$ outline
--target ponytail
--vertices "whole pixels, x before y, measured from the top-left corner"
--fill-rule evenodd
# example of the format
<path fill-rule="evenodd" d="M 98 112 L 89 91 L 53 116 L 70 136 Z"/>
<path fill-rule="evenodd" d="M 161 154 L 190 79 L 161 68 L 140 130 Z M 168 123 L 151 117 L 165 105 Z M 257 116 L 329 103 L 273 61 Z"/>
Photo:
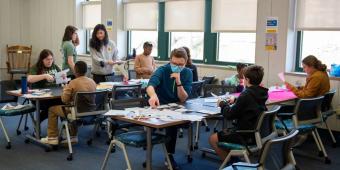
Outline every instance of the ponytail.
<path fill-rule="evenodd" d="M 310 55 L 308 56 L 302 60 L 302 63 L 310 67 L 314 67 L 316 69 L 320 71 L 326 72 L 327 68 L 328 67 L 324 64 L 314 56 L 312 55 Z"/>

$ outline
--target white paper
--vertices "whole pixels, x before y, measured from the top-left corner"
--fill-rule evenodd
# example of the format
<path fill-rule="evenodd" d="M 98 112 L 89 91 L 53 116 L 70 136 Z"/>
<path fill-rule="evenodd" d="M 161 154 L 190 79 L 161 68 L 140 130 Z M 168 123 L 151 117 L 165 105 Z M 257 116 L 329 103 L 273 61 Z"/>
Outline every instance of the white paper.
<path fill-rule="evenodd" d="M 107 112 L 103 115 L 108 116 L 125 116 L 129 114 L 130 112 L 131 111 L 121 110 L 111 110 Z"/>
<path fill-rule="evenodd" d="M 219 98 L 207 98 L 203 100 L 205 101 L 203 102 L 208 103 L 217 103 L 218 99 Z"/>
<path fill-rule="evenodd" d="M 283 72 L 279 73 L 278 72 L 278 76 L 282 82 L 285 82 L 285 77 Z"/>
<path fill-rule="evenodd" d="M 211 115 L 218 114 L 221 112 L 207 110 L 201 110 L 197 111 L 199 113 L 208 114 Z"/>
<path fill-rule="evenodd" d="M 72 79 L 68 78 L 67 77 L 67 72 L 69 72 L 69 69 L 68 69 L 55 73 L 54 78 L 55 76 L 56 84 L 65 84 Z"/>
<path fill-rule="evenodd" d="M 15 110 L 23 108 L 27 106 L 28 105 L 23 105 L 19 104 L 15 106 L 12 106 L 12 105 L 8 103 L 9 104 L 5 104 L 7 105 L 3 106 L 1 110 Z"/>

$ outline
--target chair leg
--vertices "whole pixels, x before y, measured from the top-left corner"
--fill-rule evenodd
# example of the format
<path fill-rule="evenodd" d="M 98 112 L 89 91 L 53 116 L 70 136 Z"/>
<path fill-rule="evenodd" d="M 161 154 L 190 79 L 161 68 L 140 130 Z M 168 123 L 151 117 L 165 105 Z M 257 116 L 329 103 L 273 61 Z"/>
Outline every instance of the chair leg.
<path fill-rule="evenodd" d="M 293 164 L 296 166 L 297 165 L 296 162 L 295 158 L 293 154 L 293 150 L 291 149 L 289 153 L 289 158 L 292 160 L 290 160 L 292 163 Z"/>
<path fill-rule="evenodd" d="M 203 119 L 204 126 L 206 127 L 206 132 L 209 132 L 210 130 L 208 123 L 206 119 Z"/>
<path fill-rule="evenodd" d="M 131 166 L 127 153 L 125 145 L 119 141 L 115 140 L 114 143 L 116 146 L 120 147 L 123 151 L 123 152 L 126 162 L 128 169 L 129 170 L 131 170 Z M 109 149 L 108 152 L 110 151 Z"/>
<path fill-rule="evenodd" d="M 6 149 L 10 149 L 11 148 L 11 144 L 10 139 L 7 133 L 7 131 L 4 125 L 1 116 L 0 119 L 0 124 L 4 133 L 5 137 L 7 141 L 7 144 Z"/>
<path fill-rule="evenodd" d="M 69 156 L 67 158 L 68 162 L 69 161 L 73 160 L 73 152 L 70 138 L 70 134 L 68 124 L 68 122 L 64 122 L 63 124 L 65 127 L 66 134 L 68 146 L 69 152 Z"/>
<path fill-rule="evenodd" d="M 325 157 L 325 162 L 326 164 L 330 164 L 331 162 L 331 160 L 329 159 L 323 144 L 318 132 L 316 128 L 315 131 L 315 133 L 318 141 L 319 141 L 320 146 L 323 153 L 324 159 Z"/>
<path fill-rule="evenodd" d="M 243 158 L 244 157 L 246 162 L 249 163 L 250 163 L 250 161 L 247 150 L 244 150 L 243 154 Z"/>
<path fill-rule="evenodd" d="M 333 144 L 334 145 L 332 145 L 335 149 L 337 142 L 331 130 L 326 121 L 325 122 L 324 121 L 325 125 L 328 130 L 332 140 Z"/>
<path fill-rule="evenodd" d="M 24 130 L 27 131 L 29 129 L 27 125 L 28 115 L 26 113 L 25 119 Z"/>
<path fill-rule="evenodd" d="M 218 132 L 217 127 L 218 126 L 220 121 L 218 120 L 216 120 L 214 125 L 214 129 L 213 127 L 215 133 Z"/>
<path fill-rule="evenodd" d="M 231 157 L 231 153 L 229 153 L 226 158 L 225 158 L 223 162 L 219 168 L 219 170 L 221 170 L 225 167 L 227 163 L 230 159 Z M 231 151 L 230 150 L 230 152 L 231 152 Z"/>
<path fill-rule="evenodd" d="M 167 161 L 169 170 L 173 170 L 173 168 L 168 154 L 165 144 L 162 144 L 163 150 Z"/>
<path fill-rule="evenodd" d="M 19 121 L 16 131 L 17 135 L 20 135 L 21 133 L 20 128 L 22 120 L 24 116 L 25 115 L 21 115 Z"/>
<path fill-rule="evenodd" d="M 106 167 L 108 159 L 111 153 L 111 151 L 115 143 L 115 140 L 112 140 L 110 143 L 110 144 L 105 156 L 104 161 L 101 167 L 101 170 L 104 170 Z"/>
<path fill-rule="evenodd" d="M 321 151 L 321 148 L 318 140 L 314 131 L 312 131 L 312 135 L 317 146 L 319 152 L 319 156 L 322 156 L 320 155 Z"/>
<path fill-rule="evenodd" d="M 87 142 L 87 143 L 89 146 L 92 145 L 92 142 L 96 135 L 99 125 L 99 124 L 100 123 L 96 122 L 93 129 L 92 134 L 92 135 L 88 141 Z"/>

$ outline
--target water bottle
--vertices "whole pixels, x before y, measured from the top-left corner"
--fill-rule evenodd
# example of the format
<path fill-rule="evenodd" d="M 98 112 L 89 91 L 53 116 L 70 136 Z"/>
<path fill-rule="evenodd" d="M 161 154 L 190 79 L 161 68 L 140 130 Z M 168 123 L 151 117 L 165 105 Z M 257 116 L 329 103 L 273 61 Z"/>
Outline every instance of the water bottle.
<path fill-rule="evenodd" d="M 22 94 L 26 94 L 27 92 L 27 77 L 26 76 L 22 76 L 21 79 L 21 92 Z"/>

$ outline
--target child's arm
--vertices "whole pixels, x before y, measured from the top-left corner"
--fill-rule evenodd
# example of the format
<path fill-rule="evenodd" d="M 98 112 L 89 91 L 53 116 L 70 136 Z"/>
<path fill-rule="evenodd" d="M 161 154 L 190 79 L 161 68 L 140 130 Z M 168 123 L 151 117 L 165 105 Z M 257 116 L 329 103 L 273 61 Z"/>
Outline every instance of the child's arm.
<path fill-rule="evenodd" d="M 239 114 L 241 113 L 243 108 L 245 107 L 244 102 L 244 96 L 242 95 L 240 95 L 233 105 L 229 105 L 227 101 L 220 102 L 221 112 L 226 119 L 231 120 L 240 118 L 241 115 Z"/>

